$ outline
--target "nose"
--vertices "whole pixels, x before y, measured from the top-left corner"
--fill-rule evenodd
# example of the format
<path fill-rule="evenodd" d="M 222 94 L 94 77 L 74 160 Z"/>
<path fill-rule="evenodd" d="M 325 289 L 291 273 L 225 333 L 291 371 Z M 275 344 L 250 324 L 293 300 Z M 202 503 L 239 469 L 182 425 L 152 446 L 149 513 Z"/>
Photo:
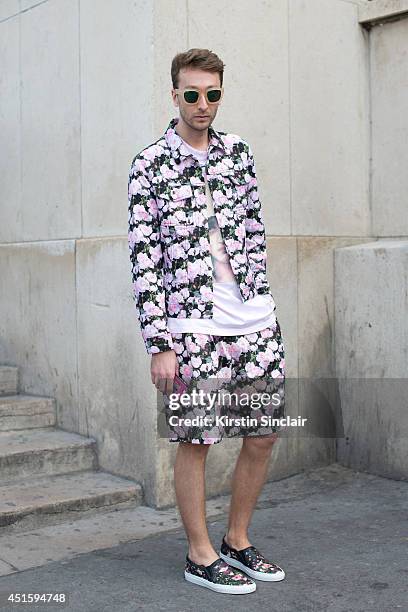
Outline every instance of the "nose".
<path fill-rule="evenodd" d="M 204 110 L 208 109 L 208 104 L 205 93 L 201 93 L 199 98 L 198 105 L 199 110 L 206 111 Z"/>

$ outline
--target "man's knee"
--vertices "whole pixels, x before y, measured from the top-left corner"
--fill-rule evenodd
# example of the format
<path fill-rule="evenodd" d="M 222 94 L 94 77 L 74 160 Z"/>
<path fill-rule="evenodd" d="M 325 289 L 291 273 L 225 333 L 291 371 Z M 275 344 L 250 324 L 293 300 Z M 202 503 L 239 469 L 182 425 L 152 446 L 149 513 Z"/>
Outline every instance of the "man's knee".
<path fill-rule="evenodd" d="M 271 434 L 273 435 L 260 436 L 256 437 L 252 436 L 245 437 L 243 441 L 243 445 L 245 449 L 257 456 L 267 455 L 271 452 L 273 445 L 277 439 L 277 434 Z"/>

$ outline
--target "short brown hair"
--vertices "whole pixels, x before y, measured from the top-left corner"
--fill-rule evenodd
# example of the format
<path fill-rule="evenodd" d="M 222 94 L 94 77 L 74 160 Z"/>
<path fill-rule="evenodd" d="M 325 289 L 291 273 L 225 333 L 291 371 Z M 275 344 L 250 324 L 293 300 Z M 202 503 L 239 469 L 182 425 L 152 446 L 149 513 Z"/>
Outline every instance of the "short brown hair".
<path fill-rule="evenodd" d="M 174 89 L 178 87 L 179 70 L 189 67 L 197 68 L 211 72 L 218 72 L 220 76 L 220 81 L 221 87 L 223 82 L 223 73 L 225 65 L 217 55 L 208 49 L 192 48 L 185 52 L 178 53 L 172 60 L 171 69 L 171 76 Z"/>

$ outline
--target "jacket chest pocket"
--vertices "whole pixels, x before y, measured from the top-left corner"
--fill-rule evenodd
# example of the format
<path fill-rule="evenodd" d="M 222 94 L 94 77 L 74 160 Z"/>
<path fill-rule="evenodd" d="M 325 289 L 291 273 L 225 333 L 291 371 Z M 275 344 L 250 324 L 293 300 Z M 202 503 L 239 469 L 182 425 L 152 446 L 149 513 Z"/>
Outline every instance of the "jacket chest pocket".
<path fill-rule="evenodd" d="M 246 204 L 247 196 L 249 185 L 243 172 L 237 172 L 233 169 L 229 169 L 223 171 L 217 178 L 218 184 L 221 185 L 225 194 L 231 201 L 231 205 L 236 205 L 239 203 Z"/>
<path fill-rule="evenodd" d="M 181 256 L 181 248 L 188 251 L 188 246 L 189 242 L 194 242 L 195 238 L 195 225 L 193 222 L 193 213 L 191 203 L 193 192 L 190 183 L 169 180 L 164 182 L 157 192 L 159 213 L 161 218 L 160 225 L 161 237 L 172 259 L 177 252 L 179 259 Z"/>
<path fill-rule="evenodd" d="M 245 175 L 241 174 L 232 173 L 227 176 L 226 190 L 226 194 L 230 195 L 229 206 L 232 210 L 232 215 L 236 224 L 240 225 L 244 222 L 246 215 L 249 183 L 246 182 Z"/>
<path fill-rule="evenodd" d="M 158 204 L 158 208 L 162 215 L 163 219 L 167 219 L 174 224 L 179 223 L 185 223 L 187 218 L 188 213 L 191 208 L 191 199 L 193 195 L 192 189 L 190 184 L 182 183 L 179 181 L 164 181 L 163 184 L 158 187 L 156 192 Z"/>

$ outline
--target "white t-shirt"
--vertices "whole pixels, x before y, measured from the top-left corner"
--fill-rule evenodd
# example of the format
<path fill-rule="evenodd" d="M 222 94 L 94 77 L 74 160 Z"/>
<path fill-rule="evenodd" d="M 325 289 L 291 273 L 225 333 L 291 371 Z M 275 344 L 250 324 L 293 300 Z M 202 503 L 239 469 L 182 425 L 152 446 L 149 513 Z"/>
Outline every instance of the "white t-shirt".
<path fill-rule="evenodd" d="M 213 319 L 182 318 L 168 317 L 167 321 L 170 332 L 198 332 L 219 335 L 235 335 L 251 333 L 261 330 L 273 324 L 276 320 L 275 310 L 276 306 L 271 294 L 259 294 L 243 303 L 240 290 L 231 267 L 230 262 L 214 211 L 213 203 L 206 176 L 204 171 L 207 205 L 207 214 L 209 229 L 210 250 L 213 267 Z M 207 162 L 207 151 L 196 150 L 183 140 L 183 143 L 187 150 L 197 158 L 201 166 L 205 167 Z"/>

